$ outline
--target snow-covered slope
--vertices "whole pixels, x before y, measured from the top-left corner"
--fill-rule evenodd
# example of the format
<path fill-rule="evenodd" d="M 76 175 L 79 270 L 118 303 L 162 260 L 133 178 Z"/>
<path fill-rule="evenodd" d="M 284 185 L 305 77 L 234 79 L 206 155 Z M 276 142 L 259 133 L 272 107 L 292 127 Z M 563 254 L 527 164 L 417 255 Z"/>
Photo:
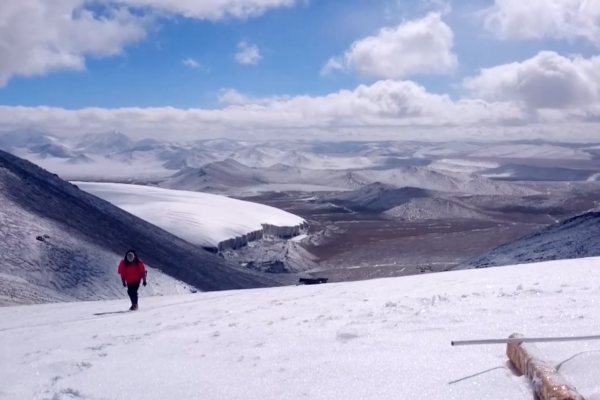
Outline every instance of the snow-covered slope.
<path fill-rule="evenodd" d="M 384 212 L 383 215 L 390 218 L 408 221 L 438 220 L 453 220 L 476 219 L 485 220 L 490 218 L 484 214 L 456 201 L 452 201 L 444 198 L 413 198 L 402 204 Z"/>
<path fill-rule="evenodd" d="M 85 163 L 81 155 L 69 158 L 59 158 L 49 157 L 42 159 L 34 155 L 25 153 L 20 150 L 12 153 L 30 161 L 41 167 L 59 175 L 64 180 L 119 181 L 152 181 L 166 179 L 175 172 L 165 167 L 163 162 L 153 157 L 136 156 L 135 154 L 102 156 L 98 155 L 85 154 Z"/>
<path fill-rule="evenodd" d="M 477 194 L 504 195 L 519 196 L 523 195 L 536 194 L 534 190 L 519 186 L 500 182 L 495 182 L 477 175 L 470 174 L 454 173 L 447 171 L 443 172 L 421 167 L 406 167 L 402 168 L 379 171 L 377 170 L 370 170 L 358 171 L 355 175 L 356 179 L 366 183 L 379 182 L 397 187 L 411 187 L 446 192 Z"/>
<path fill-rule="evenodd" d="M 162 183 L 164 187 L 184 190 L 225 192 L 251 190 L 274 184 L 292 184 L 317 186 L 337 190 L 357 189 L 377 182 L 398 188 L 403 187 L 411 187 L 445 192 L 504 195 L 529 195 L 538 193 L 533 190 L 516 185 L 502 182 L 496 182 L 477 175 L 433 170 L 423 167 L 408 167 L 380 170 L 317 170 L 305 169 L 278 164 L 268 168 L 250 168 L 230 158 L 224 161 L 211 164 L 199 169 L 188 169 L 181 171 Z"/>
<path fill-rule="evenodd" d="M 292 150 L 282 150 L 277 148 L 257 146 L 235 152 L 230 157 L 243 164 L 250 167 L 261 168 L 267 168 L 279 164 L 308 169 L 355 169 L 371 167 L 375 164 L 376 159 L 367 157 L 355 156 L 335 156 L 319 154 L 304 151 Z"/>
<path fill-rule="evenodd" d="M 444 193 L 410 187 L 397 188 L 393 186 L 377 183 L 362 187 L 358 190 L 334 195 L 326 196 L 324 200 L 357 212 L 370 212 L 381 213 L 386 217 L 411 221 L 442 219 L 488 219 L 483 214 L 460 202 L 444 198 Z"/>
<path fill-rule="evenodd" d="M 540 231 L 526 236 L 514 242 L 505 244 L 452 269 L 462 269 L 483 268 L 519 264 L 523 264 L 551 260 L 557 260 L 587 257 L 600 256 L 600 212 L 590 212 L 550 226 Z"/>
<path fill-rule="evenodd" d="M 594 335 L 598 333 L 600 282 L 600 259 L 587 259 L 482 270 L 463 271 L 349 283 L 198 294 L 159 298 L 141 298 L 139 311 L 120 314 L 103 314 L 126 309 L 127 301 L 32 306 L 0 309 L 0 340 L 3 350 L 0 359 L 0 397 L 4 399 L 66 399 L 191 400 L 232 400 L 333 399 L 356 400 L 438 399 L 451 400 L 532 400 L 534 396 L 526 376 L 516 376 L 507 363 L 506 345 L 451 347 L 452 340 L 505 338 L 516 331 L 530 337 Z M 600 341 L 537 344 L 543 358 L 551 362 L 588 400 L 600 399 Z"/>
<path fill-rule="evenodd" d="M 74 147 L 81 151 L 99 154 L 108 154 L 123 151 L 131 147 L 134 142 L 126 135 L 117 131 L 111 131 L 107 132 L 94 134 L 86 134 L 79 138 L 78 139 Z"/>
<path fill-rule="evenodd" d="M 260 204 L 228 198 L 224 196 L 202 193 L 167 189 L 147 186 L 120 184 L 75 182 L 81 189 L 105 200 L 191 243 L 205 247 L 222 250 L 241 247 L 251 241 L 270 235 L 283 238 L 297 236 L 306 224 L 304 219 L 276 208 Z"/>
<path fill-rule="evenodd" d="M 179 172 L 159 185 L 163 187 L 182 190 L 217 192 L 233 192 L 238 193 L 246 191 L 260 191 L 270 187 L 276 187 L 280 185 L 296 185 L 297 190 L 302 190 L 304 186 L 314 186 L 324 188 L 328 190 L 343 190 L 347 188 L 358 188 L 363 184 L 352 180 L 353 172 L 336 170 L 315 170 L 303 169 L 280 164 L 275 165 L 269 168 L 251 168 L 232 159 L 227 159 L 220 162 L 216 162 L 199 169 L 188 168 Z"/>
<path fill-rule="evenodd" d="M 15 148 L 28 148 L 34 146 L 38 146 L 58 143 L 58 138 L 46 131 L 27 129 L 17 129 L 10 131 L 0 133 L 0 149 L 7 151 L 10 151 Z"/>
<path fill-rule="evenodd" d="M 130 248 L 136 249 L 148 266 L 200 290 L 215 290 L 278 285 L 284 278 L 250 272 L 224 260 L 108 203 L 77 188 L 29 162 L 0 151 L 0 300 L 1 304 L 117 298 L 120 283 L 116 274 L 116 261 Z M 175 284 L 172 279 L 160 278 L 155 283 L 168 282 Z"/>

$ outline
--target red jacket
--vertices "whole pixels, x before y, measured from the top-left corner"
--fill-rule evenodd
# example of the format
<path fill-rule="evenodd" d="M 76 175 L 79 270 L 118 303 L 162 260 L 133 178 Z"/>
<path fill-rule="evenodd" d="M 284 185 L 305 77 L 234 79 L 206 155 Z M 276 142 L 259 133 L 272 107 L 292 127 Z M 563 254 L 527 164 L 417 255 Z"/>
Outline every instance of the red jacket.
<path fill-rule="evenodd" d="M 118 273 L 125 282 L 129 284 L 141 281 L 144 277 L 145 273 L 145 267 L 142 261 L 137 259 L 132 262 L 126 265 L 124 260 L 121 260 L 118 269 Z"/>

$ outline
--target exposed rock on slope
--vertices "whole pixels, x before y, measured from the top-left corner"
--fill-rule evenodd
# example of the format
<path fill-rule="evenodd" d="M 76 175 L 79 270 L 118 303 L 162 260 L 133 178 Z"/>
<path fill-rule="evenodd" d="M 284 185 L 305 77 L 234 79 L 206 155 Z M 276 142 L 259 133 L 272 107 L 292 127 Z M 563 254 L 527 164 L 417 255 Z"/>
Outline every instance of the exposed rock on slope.
<path fill-rule="evenodd" d="M 477 211 L 458 202 L 442 198 L 414 198 L 401 205 L 393 208 L 384 212 L 383 215 L 390 218 L 409 221 L 436 220 L 440 219 L 445 220 L 485 219 L 490 218 Z"/>
<path fill-rule="evenodd" d="M 217 248 L 211 250 L 217 251 L 234 250 L 247 246 L 249 243 L 257 241 L 267 236 L 283 239 L 289 239 L 297 236 L 301 234 L 302 230 L 308 227 L 308 224 L 305 222 L 295 226 L 276 226 L 267 224 L 263 224 L 263 229 L 222 241 L 218 243 Z"/>
<path fill-rule="evenodd" d="M 381 212 L 386 211 L 403 204 L 415 198 L 426 198 L 434 196 L 434 192 L 422 189 L 411 187 L 398 188 L 377 182 L 354 191 L 332 196 L 330 198 L 332 203 L 339 205 L 357 212 Z"/>
<path fill-rule="evenodd" d="M 550 226 L 538 232 L 526 236 L 516 241 L 501 246 L 458 266 L 451 269 L 464 269 L 483 268 L 554 260 L 569 259 L 600 256 L 600 212 L 595 211 L 580 215 Z"/>
<path fill-rule="evenodd" d="M 129 248 L 136 248 L 150 267 L 200 290 L 220 290 L 272 286 L 289 282 L 289 277 L 276 277 L 244 270 L 229 262 L 183 240 L 94 196 L 84 192 L 31 163 L 0 151 L 0 241 L 2 248 L 0 252 L 0 295 L 4 304 L 13 302 L 32 303 L 119 297 L 112 288 L 120 284 L 115 276 L 115 261 Z M 46 234 L 49 240 L 39 241 L 35 237 Z"/>

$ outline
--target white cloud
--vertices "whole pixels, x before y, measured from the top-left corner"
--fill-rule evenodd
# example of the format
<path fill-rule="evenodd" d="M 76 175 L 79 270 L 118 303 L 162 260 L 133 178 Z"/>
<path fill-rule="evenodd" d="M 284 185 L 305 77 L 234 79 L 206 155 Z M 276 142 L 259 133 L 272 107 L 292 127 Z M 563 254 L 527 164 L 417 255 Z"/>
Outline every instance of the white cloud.
<path fill-rule="evenodd" d="M 542 52 L 527 61 L 513 63 L 482 70 L 479 75 L 465 80 L 464 85 L 474 95 L 487 100 L 516 102 L 523 107 L 538 109 L 585 109 L 589 106 L 600 104 L 600 56 L 586 59 L 579 56 L 571 58 L 565 57 L 553 52 Z"/>
<path fill-rule="evenodd" d="M 600 118 L 600 102 L 577 108 L 533 110 L 519 95 L 495 94 L 488 99 L 468 98 L 454 100 L 446 95 L 430 93 L 423 87 L 411 81 L 383 80 L 370 85 L 361 85 L 352 90 L 342 90 L 322 96 L 279 96 L 259 98 L 240 93 L 233 89 L 223 89 L 219 94 L 219 100 L 224 106 L 220 109 L 178 109 L 173 107 L 104 109 L 92 108 L 73 110 L 45 107 L 16 107 L 0 106 L 0 130 L 22 127 L 41 128 L 60 134 L 103 131 L 115 129 L 140 137 L 164 137 L 164 132 L 181 139 L 219 137 L 268 139 L 285 138 L 364 140 L 387 139 L 418 139 L 449 140 L 458 138 L 489 139 L 540 137 L 550 139 L 597 140 Z"/>
<path fill-rule="evenodd" d="M 342 59 L 338 57 L 331 57 L 323 67 L 320 72 L 320 76 L 325 76 L 335 71 L 340 71 L 345 69 L 346 68 Z"/>
<path fill-rule="evenodd" d="M 243 41 L 238 44 L 238 50 L 235 56 L 238 63 L 248 65 L 256 65 L 262 58 L 258 46 Z"/>
<path fill-rule="evenodd" d="M 152 21 L 164 13 L 182 15 L 189 18 L 217 20 L 225 18 L 237 18 L 244 19 L 258 16 L 273 8 L 294 6 L 297 0 L 76 0 L 1 0 L 0 13 L 0 88 L 6 85 L 13 76 L 37 76 L 60 70 L 84 70 L 86 57 L 108 57 L 121 54 L 126 46 L 144 39 L 148 28 Z M 251 52 L 247 59 L 253 61 Z"/>
<path fill-rule="evenodd" d="M 201 67 L 201 64 L 191 58 L 188 58 L 182 61 L 183 65 L 184 65 L 190 68 L 197 69 Z"/>
<path fill-rule="evenodd" d="M 545 38 L 564 39 L 584 38 L 600 47 L 600 1 L 592 0 L 495 0 L 494 5 L 482 12 L 485 28 L 501 39 L 541 39 Z"/>
<path fill-rule="evenodd" d="M 290 99 L 291 97 L 286 95 L 282 96 L 275 96 L 259 98 L 243 94 L 234 89 L 228 88 L 224 88 L 219 91 L 218 95 L 218 99 L 220 103 L 228 105 L 248 105 L 252 104 L 259 105 L 266 105 L 277 101 L 281 101 Z"/>
<path fill-rule="evenodd" d="M 387 27 L 382 29 L 375 35 L 364 38 L 353 43 L 342 59 L 336 58 L 330 59 L 320 72 L 325 74 L 343 66 L 364 75 L 382 78 L 401 79 L 412 75 L 429 74 L 441 74 L 448 73 L 455 69 L 458 63 L 456 55 L 452 53 L 454 38 L 451 28 L 442 21 L 440 13 L 434 12 L 421 19 L 403 22 L 394 28 Z"/>
<path fill-rule="evenodd" d="M 24 107 L 0 107 L 0 127 L 7 129 L 17 127 L 41 127 L 57 132 L 101 131 L 108 129 L 115 129 L 145 136 L 158 135 L 167 131 L 184 135 L 209 135 L 214 134 L 230 136 L 253 134 L 272 134 L 279 137 L 284 133 L 313 132 L 321 137 L 331 137 L 342 131 L 349 137 L 360 133 L 364 138 L 383 132 L 398 139 L 403 129 L 413 132 L 437 128 L 469 130 L 526 124 L 529 116 L 510 103 L 489 103 L 479 100 L 466 100 L 454 101 L 445 95 L 432 94 L 414 82 L 386 80 L 370 85 L 362 85 L 353 90 L 344 90 L 324 96 L 308 96 L 253 98 L 230 89 L 220 92 L 220 100 L 228 105 L 219 110 L 160 108 L 133 108 L 111 109 L 90 108 L 79 110 L 69 110 L 45 107 L 30 108 Z"/>
<path fill-rule="evenodd" d="M 85 9 L 81 0 L 57 0 L 50 2 L 42 0 L 2 0 L 0 11 L 0 87 L 5 85 L 11 77 L 18 75 L 23 76 L 34 76 L 60 70 L 83 70 L 85 66 L 85 57 L 105 57 L 119 54 L 126 45 L 140 40 L 145 37 L 145 19 L 133 17 L 126 9 L 108 9 L 105 15 L 100 17 Z"/>
<path fill-rule="evenodd" d="M 181 15 L 188 18 L 213 20 L 214 21 L 229 18 L 244 19 L 256 17 L 265 13 L 271 9 L 295 6 L 298 0 L 101 0 L 105 2 L 121 4 L 131 7 L 148 8 L 155 10 L 160 10 L 171 13 Z"/>

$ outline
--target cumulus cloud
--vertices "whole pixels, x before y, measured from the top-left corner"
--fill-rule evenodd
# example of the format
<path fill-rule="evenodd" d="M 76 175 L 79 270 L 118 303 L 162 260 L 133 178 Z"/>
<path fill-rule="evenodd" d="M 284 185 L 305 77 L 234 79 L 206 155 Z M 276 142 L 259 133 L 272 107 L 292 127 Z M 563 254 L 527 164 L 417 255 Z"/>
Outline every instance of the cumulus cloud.
<path fill-rule="evenodd" d="M 130 7 L 145 8 L 162 11 L 179 15 L 189 18 L 213 20 L 214 21 L 228 18 L 245 19 L 259 16 L 272 9 L 286 7 L 293 7 L 299 0 L 101 0 L 105 2 L 126 5 Z"/>
<path fill-rule="evenodd" d="M 145 38 L 145 20 L 130 14 L 125 8 L 108 8 L 102 16 L 84 8 L 84 2 L 80 0 L 57 0 L 50 2 L 42 0 L 3 0 L 0 10 L 0 87 L 5 86 L 10 78 L 17 75 L 28 76 L 42 75 L 48 72 L 62 70 L 81 70 L 85 68 L 85 57 L 105 57 L 119 54 L 126 45 Z"/>
<path fill-rule="evenodd" d="M 545 38 L 562 39 L 569 39 L 584 38 L 600 47 L 600 2 L 595 0 L 495 0 L 494 5 L 482 12 L 485 28 L 500 39 L 516 40 L 521 39 L 541 39 Z"/>
<path fill-rule="evenodd" d="M 195 60 L 191 58 L 188 58 L 182 61 L 182 63 L 186 66 L 190 68 L 197 69 L 201 67 L 201 64 L 199 63 Z"/>
<path fill-rule="evenodd" d="M 84 70 L 86 57 L 109 57 L 121 54 L 126 46 L 144 39 L 152 21 L 165 13 L 182 15 L 189 18 L 216 20 L 227 18 L 237 18 L 244 19 L 257 16 L 273 8 L 294 6 L 295 0 L 93 0 L 2 0 L 0 8 L 0 87 L 4 87 L 13 76 L 37 76 L 60 70 Z M 257 55 L 250 47 L 244 60 L 253 61 Z"/>
<path fill-rule="evenodd" d="M 569 58 L 560 55 L 554 52 L 545 51 L 526 61 L 507 64 L 482 70 L 479 75 L 466 79 L 463 84 L 474 96 L 493 101 L 508 101 L 515 102 L 523 107 L 537 109 L 583 109 L 600 103 L 600 56 L 587 59 L 580 56 Z"/>
<path fill-rule="evenodd" d="M 399 79 L 418 74 L 441 74 L 448 73 L 455 69 L 458 63 L 457 57 L 452 51 L 454 36 L 450 27 L 442 21 L 440 12 L 433 12 L 421 19 L 403 22 L 395 27 L 387 27 L 382 29 L 375 35 L 363 38 L 353 43 L 348 51 L 340 58 L 331 58 L 321 71 L 322 75 L 341 69 L 350 69 L 367 76 L 390 79 Z"/>
<path fill-rule="evenodd" d="M 228 88 L 224 88 L 219 91 L 218 95 L 218 99 L 220 103 L 228 105 L 238 105 L 261 104 L 263 105 L 272 103 L 276 101 L 288 100 L 292 97 L 285 95 L 281 96 L 259 97 L 250 96 L 242 93 L 234 89 Z"/>
<path fill-rule="evenodd" d="M 253 98 L 230 89 L 220 92 L 220 99 L 224 104 L 223 108 L 215 110 L 202 109 L 150 108 L 130 108 L 112 109 L 90 108 L 77 110 L 43 107 L 0 107 L 0 127 L 7 129 L 18 127 L 41 127 L 56 132 L 77 132 L 116 129 L 134 134 L 138 131 L 142 135 L 162 134 L 166 131 L 183 135 L 207 135 L 238 136 L 246 134 L 272 134 L 278 137 L 285 133 L 312 132 L 322 138 L 334 136 L 340 132 L 349 137 L 355 134 L 367 138 L 385 130 L 386 135 L 399 139 L 402 129 L 414 131 L 438 128 L 468 130 L 522 125 L 527 123 L 529 116 L 513 104 L 469 99 L 454 101 L 449 96 L 430 93 L 423 87 L 411 81 L 382 80 L 371 85 L 361 85 L 353 90 L 343 90 L 323 96 L 300 96 Z"/>
<path fill-rule="evenodd" d="M 344 60 L 339 57 L 331 57 L 327 62 L 322 68 L 320 72 L 321 77 L 322 76 L 326 76 L 335 71 L 340 71 L 345 69 Z"/>
<path fill-rule="evenodd" d="M 258 46 L 243 41 L 238 44 L 238 50 L 235 56 L 238 63 L 248 65 L 256 65 L 262 58 Z"/>

